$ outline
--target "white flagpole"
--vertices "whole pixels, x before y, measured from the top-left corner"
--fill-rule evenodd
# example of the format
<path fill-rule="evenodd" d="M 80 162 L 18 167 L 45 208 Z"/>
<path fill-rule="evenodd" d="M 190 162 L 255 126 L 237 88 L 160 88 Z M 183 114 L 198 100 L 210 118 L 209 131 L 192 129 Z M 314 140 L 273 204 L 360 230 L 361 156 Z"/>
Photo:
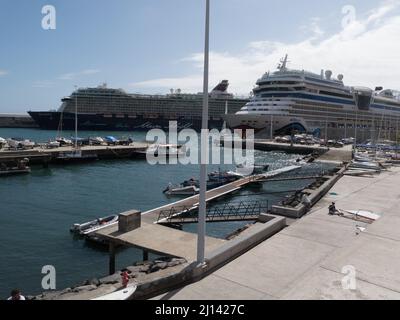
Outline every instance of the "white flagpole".
<path fill-rule="evenodd" d="M 206 220 L 206 211 L 207 173 L 208 151 L 208 83 L 209 61 L 209 32 L 210 0 L 206 0 L 206 12 L 205 35 L 204 65 L 203 101 L 202 122 L 201 145 L 200 183 L 199 206 L 198 232 L 197 255 L 197 262 L 200 264 L 204 264 L 205 260 L 205 242 Z"/>

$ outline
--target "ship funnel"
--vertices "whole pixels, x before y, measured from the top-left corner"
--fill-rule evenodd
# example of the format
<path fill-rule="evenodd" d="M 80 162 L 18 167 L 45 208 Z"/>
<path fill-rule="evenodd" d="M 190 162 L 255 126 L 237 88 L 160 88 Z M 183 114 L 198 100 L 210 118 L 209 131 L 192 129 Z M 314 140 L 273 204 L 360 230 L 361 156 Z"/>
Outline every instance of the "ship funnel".
<path fill-rule="evenodd" d="M 224 80 L 220 82 L 212 91 L 213 92 L 227 92 L 227 90 L 229 86 L 229 82 L 228 80 Z"/>
<path fill-rule="evenodd" d="M 327 70 L 326 72 L 325 70 L 325 76 L 327 80 L 331 80 L 332 74 L 333 74 L 331 70 Z"/>

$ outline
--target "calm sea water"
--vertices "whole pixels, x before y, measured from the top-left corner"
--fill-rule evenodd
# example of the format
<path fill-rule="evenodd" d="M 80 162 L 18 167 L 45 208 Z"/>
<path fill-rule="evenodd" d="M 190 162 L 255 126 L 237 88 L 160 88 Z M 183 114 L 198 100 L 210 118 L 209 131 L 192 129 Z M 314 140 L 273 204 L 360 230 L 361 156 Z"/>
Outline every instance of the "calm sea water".
<path fill-rule="evenodd" d="M 74 239 L 69 230 L 72 224 L 133 209 L 147 210 L 178 200 L 171 198 L 167 198 L 162 192 L 169 182 L 178 183 L 192 177 L 199 177 L 199 166 L 165 165 L 151 166 L 144 160 L 117 160 L 65 166 L 51 166 L 47 169 L 34 167 L 31 175 L 0 178 L 0 253 L 0 297 L 7 297 L 11 289 L 20 288 L 24 294 L 36 294 L 41 292 L 42 266 L 53 265 L 57 272 L 57 290 L 79 283 L 89 278 L 107 275 L 108 261 L 108 253 L 83 241 Z M 310 183 L 310 181 L 278 182 L 265 184 L 262 190 L 243 190 L 234 197 L 223 201 L 233 202 L 253 200 L 268 200 L 270 205 L 278 202 L 286 195 L 288 190 L 300 189 Z M 56 132 L 31 129 L 0 129 L 0 137 L 25 137 L 41 143 L 55 137 Z M 272 169 L 294 164 L 299 156 L 280 153 L 267 153 L 255 151 L 255 156 L 258 162 L 271 164 Z M 247 223 L 218 223 L 207 225 L 207 235 L 223 238 Z M 127 249 L 120 252 L 117 257 L 117 269 L 141 260 L 141 252 L 134 249 Z M 307 175 L 327 169 L 318 163 L 302 168 L 301 173 Z M 145 133 L 128 133 L 138 140 L 145 140 Z M 100 132 L 80 132 L 81 137 L 98 136 Z M 119 137 L 128 134 L 112 132 L 102 132 L 101 136 L 112 135 Z M 196 232 L 196 225 L 187 225 L 184 230 L 192 232 Z M 220 166 L 224 169 L 233 169 L 233 166 Z M 210 166 L 209 170 L 217 170 L 218 166 Z"/>

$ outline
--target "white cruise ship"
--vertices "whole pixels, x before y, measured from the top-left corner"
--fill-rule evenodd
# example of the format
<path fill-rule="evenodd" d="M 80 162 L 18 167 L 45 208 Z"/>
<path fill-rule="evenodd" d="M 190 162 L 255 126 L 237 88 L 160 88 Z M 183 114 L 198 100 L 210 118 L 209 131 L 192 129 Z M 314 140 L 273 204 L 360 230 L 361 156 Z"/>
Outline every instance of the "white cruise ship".
<path fill-rule="evenodd" d="M 320 75 L 302 70 L 292 70 L 287 68 L 288 60 L 287 54 L 281 61 L 276 72 L 267 72 L 262 78 L 257 81 L 257 85 L 253 91 L 254 97 L 238 113 L 225 115 L 226 125 L 232 129 L 254 129 L 257 136 L 266 137 L 296 133 L 311 133 L 327 139 L 338 139 L 354 137 L 358 140 L 377 139 L 395 139 L 398 133 L 400 116 L 400 96 L 399 92 L 378 87 L 374 90 L 364 87 L 355 87 L 345 86 L 343 82 L 344 76 L 339 74 L 335 79 L 331 70 L 322 70 Z"/>

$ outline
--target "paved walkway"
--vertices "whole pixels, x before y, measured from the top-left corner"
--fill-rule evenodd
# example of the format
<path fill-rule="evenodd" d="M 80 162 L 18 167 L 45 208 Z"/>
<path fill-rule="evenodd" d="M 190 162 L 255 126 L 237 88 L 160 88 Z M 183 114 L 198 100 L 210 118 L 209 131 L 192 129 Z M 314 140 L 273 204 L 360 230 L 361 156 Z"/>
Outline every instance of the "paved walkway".
<path fill-rule="evenodd" d="M 334 187 L 329 194 L 320 201 L 310 214 L 201 281 L 179 290 L 158 297 L 155 299 L 235 299 L 239 300 L 252 299 L 400 299 L 400 187 L 400 168 L 393 168 L 389 171 L 373 178 L 343 177 Z M 338 208 L 348 210 L 364 209 L 382 214 L 382 218 L 373 224 L 367 226 L 366 232 L 357 235 L 357 225 L 366 226 L 355 221 L 335 216 L 329 216 L 327 206 L 335 200 Z M 355 266 L 357 290 L 343 290 L 342 281 L 345 275 L 341 273 L 344 266 Z"/>

